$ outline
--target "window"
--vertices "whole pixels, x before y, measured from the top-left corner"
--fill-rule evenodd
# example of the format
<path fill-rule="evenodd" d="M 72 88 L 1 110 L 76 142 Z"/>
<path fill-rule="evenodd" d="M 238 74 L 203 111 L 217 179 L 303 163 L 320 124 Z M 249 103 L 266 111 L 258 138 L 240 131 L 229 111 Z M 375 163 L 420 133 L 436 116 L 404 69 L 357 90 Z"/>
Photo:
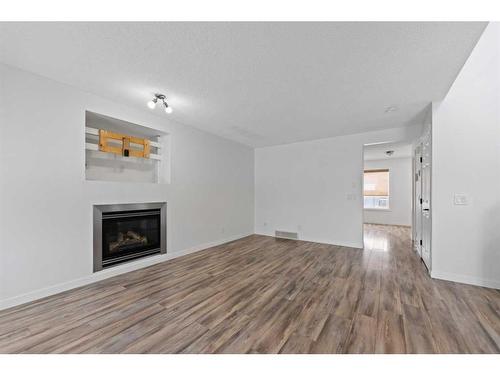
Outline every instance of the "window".
<path fill-rule="evenodd" d="M 364 209 L 389 209 L 389 169 L 379 169 L 375 170 L 364 170 Z"/>

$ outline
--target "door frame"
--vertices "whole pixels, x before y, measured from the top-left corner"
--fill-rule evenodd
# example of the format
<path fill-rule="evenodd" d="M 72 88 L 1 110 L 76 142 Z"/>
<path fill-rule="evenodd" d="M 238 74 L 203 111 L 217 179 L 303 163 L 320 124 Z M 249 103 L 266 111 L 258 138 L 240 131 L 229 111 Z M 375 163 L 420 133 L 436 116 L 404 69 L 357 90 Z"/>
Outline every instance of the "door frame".
<path fill-rule="evenodd" d="M 432 135 L 430 127 L 422 136 L 422 155 L 423 159 L 422 170 L 422 196 L 423 200 L 422 211 L 422 237 L 423 243 L 422 252 L 427 249 L 428 253 L 428 257 L 427 262 L 424 256 L 421 256 L 430 274 L 432 267 L 432 189 Z"/>
<path fill-rule="evenodd" d="M 431 274 L 432 260 L 432 168 L 432 146 L 431 129 L 426 130 L 415 144 L 413 155 L 414 161 L 413 165 L 414 169 L 413 177 L 413 201 L 414 201 L 412 222 L 414 239 L 413 240 L 415 250 L 427 269 L 428 273 Z M 425 213 L 428 217 L 429 222 L 427 229 L 428 233 L 424 233 L 426 230 L 424 226 L 424 186 L 424 167 L 427 171 L 428 195 L 428 201 L 425 205 L 428 209 Z M 428 247 L 429 256 L 426 263 L 423 252 L 424 246 L 423 242 L 428 237 Z M 428 153 L 426 160 L 427 164 L 424 166 L 424 153 L 426 149 Z M 421 172 L 420 173 L 417 180 L 417 171 Z"/>
<path fill-rule="evenodd" d="M 413 203 L 412 208 L 412 236 L 413 248 L 421 258 L 421 251 L 420 242 L 422 239 L 421 202 L 421 164 L 420 159 L 422 155 L 422 145 L 420 139 L 416 144 L 413 151 L 413 155 L 412 192 L 412 199 Z"/>

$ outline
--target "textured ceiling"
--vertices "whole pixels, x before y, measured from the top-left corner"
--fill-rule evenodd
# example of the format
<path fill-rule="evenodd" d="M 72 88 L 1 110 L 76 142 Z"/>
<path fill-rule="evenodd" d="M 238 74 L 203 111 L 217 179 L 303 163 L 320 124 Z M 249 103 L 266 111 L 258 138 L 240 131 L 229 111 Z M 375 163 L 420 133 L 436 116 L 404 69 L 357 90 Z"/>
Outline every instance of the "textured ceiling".
<path fill-rule="evenodd" d="M 154 92 L 164 92 L 175 112 L 169 116 L 157 108 L 157 114 L 256 147 L 415 124 L 422 121 L 423 113 L 429 102 L 443 98 L 485 27 L 486 23 L 368 23 L 164 23 L 0 23 L 0 61 L 80 88 L 146 110 L 146 103 Z M 388 106 L 397 106 L 397 112 L 384 113 Z"/>

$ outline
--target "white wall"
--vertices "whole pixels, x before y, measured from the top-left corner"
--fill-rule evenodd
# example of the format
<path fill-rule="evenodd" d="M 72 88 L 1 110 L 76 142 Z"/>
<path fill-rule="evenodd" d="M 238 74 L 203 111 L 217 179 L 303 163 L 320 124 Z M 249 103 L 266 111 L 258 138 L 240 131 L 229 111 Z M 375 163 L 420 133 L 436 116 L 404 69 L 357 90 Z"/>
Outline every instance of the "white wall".
<path fill-rule="evenodd" d="M 365 160 L 364 165 L 365 169 L 389 169 L 389 193 L 390 197 L 389 204 L 389 210 L 364 209 L 364 222 L 368 223 L 411 226 L 412 204 L 412 158 L 393 158 L 395 159 L 373 160 Z"/>
<path fill-rule="evenodd" d="M 496 23 L 490 23 L 444 100 L 433 105 L 432 136 L 433 167 L 432 172 L 432 273 L 434 277 L 500 288 L 500 94 L 500 26 Z M 469 204 L 465 206 L 454 206 L 454 193 L 464 193 L 468 195 Z"/>
<path fill-rule="evenodd" d="M 421 127 L 407 127 L 345 136 L 264 148 L 255 150 L 255 225 L 256 233 L 270 235 L 274 235 L 275 230 L 299 232 L 299 239 L 362 248 L 363 207 L 362 203 L 363 145 L 371 143 L 407 141 L 419 136 Z"/>
<path fill-rule="evenodd" d="M 152 114 L 146 107 L 144 111 L 135 110 L 62 84 L 6 66 L 0 65 L 0 222 L 0 308 L 22 302 L 130 269 L 132 266 L 119 266 L 92 276 L 92 204 L 168 201 L 167 254 L 161 260 L 189 250 L 197 249 L 253 233 L 254 229 L 254 153 L 251 148 L 169 121 L 166 116 Z M 86 109 L 171 133 L 171 184 L 101 182 L 85 180 L 84 122 Z M 134 267 L 151 263 L 138 261 Z"/>

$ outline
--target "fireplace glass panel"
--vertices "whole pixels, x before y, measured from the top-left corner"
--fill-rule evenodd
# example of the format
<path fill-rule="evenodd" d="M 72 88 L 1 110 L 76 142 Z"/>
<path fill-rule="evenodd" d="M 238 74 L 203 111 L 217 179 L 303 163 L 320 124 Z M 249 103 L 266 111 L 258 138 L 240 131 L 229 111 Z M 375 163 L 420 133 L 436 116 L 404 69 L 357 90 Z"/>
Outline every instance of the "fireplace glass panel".
<path fill-rule="evenodd" d="M 160 252 L 161 232 L 161 221 L 160 210 L 142 210 L 138 211 L 122 211 L 118 213 L 103 213 L 102 218 L 102 258 L 103 266 L 114 264 L 148 254 L 152 254 Z"/>

